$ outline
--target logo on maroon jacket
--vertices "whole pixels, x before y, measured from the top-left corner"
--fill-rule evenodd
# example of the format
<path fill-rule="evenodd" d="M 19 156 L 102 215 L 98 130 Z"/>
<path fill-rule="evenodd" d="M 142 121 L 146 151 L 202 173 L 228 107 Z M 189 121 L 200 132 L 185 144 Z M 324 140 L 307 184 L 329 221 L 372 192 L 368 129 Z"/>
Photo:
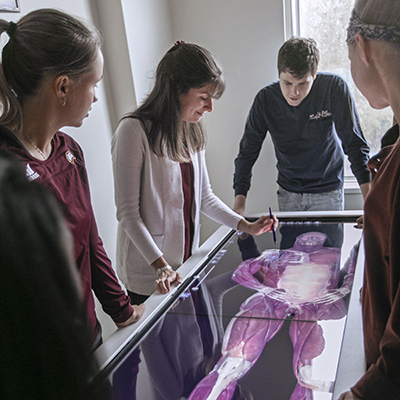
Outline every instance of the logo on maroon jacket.
<path fill-rule="evenodd" d="M 76 157 L 73 154 L 69 149 L 67 152 L 66 150 L 65 156 L 66 158 L 71 164 L 75 164 Z"/>
<path fill-rule="evenodd" d="M 40 177 L 40 175 L 32 169 L 28 162 L 28 164 L 26 166 L 26 176 L 29 181 L 32 181 Z"/>

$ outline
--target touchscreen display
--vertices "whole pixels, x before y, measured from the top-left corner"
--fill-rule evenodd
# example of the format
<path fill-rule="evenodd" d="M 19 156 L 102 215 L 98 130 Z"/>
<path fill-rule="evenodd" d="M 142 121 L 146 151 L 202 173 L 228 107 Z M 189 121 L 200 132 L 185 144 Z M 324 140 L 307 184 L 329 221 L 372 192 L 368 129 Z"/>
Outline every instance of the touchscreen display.
<path fill-rule="evenodd" d="M 349 296 L 351 291 L 362 231 L 354 228 L 354 223 L 324 223 L 317 221 L 289 221 L 281 221 L 276 233 L 277 244 L 269 232 L 258 237 L 234 234 L 190 281 L 185 290 L 178 295 L 173 304 L 149 330 L 143 339 L 118 362 L 107 378 L 116 400 L 188 399 L 192 400 L 219 399 L 331 399 L 334 385 L 346 321 Z"/>

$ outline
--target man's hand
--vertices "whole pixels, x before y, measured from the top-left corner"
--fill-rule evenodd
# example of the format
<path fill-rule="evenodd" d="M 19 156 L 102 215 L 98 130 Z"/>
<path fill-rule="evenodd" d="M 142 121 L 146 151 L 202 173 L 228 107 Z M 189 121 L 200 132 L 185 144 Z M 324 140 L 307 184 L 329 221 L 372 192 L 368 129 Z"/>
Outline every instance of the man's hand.
<path fill-rule="evenodd" d="M 363 214 L 362 216 L 358 217 L 356 221 L 356 225 L 353 226 L 357 229 L 363 229 L 364 218 Z"/>

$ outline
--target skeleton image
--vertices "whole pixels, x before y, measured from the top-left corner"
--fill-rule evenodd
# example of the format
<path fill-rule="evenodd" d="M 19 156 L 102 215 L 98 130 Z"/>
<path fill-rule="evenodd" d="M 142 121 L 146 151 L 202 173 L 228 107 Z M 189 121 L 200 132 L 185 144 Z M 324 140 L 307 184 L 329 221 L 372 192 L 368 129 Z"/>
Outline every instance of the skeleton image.
<path fill-rule="evenodd" d="M 240 264 L 233 274 L 232 279 L 242 285 L 258 291 L 241 305 L 240 310 L 230 322 L 225 332 L 222 349 L 222 356 L 211 372 L 198 384 L 189 397 L 189 400 L 211 399 L 226 400 L 231 399 L 235 390 L 237 380 L 246 374 L 260 356 L 267 342 L 271 340 L 280 329 L 287 318 L 291 316 L 290 335 L 293 347 L 293 370 L 297 379 L 297 383 L 290 400 L 313 399 L 312 390 L 331 392 L 334 383 L 330 381 L 321 381 L 313 378 L 312 360 L 321 354 L 326 346 L 322 329 L 317 321 L 339 319 L 346 315 L 346 306 L 343 299 L 351 290 L 357 255 L 356 246 L 352 251 L 344 266 L 344 278 L 339 288 L 340 274 L 340 249 L 335 247 L 322 247 L 327 237 L 323 232 L 308 232 L 298 236 L 292 248 L 284 250 L 266 250 L 258 257 L 246 260 Z"/>

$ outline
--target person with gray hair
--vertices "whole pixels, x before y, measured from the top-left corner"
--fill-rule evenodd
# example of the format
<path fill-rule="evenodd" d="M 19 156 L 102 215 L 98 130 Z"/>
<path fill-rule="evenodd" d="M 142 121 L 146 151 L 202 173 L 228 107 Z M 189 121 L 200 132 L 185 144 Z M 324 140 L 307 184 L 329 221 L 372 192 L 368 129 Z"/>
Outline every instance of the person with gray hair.
<path fill-rule="evenodd" d="M 379 154 L 371 158 L 369 165 L 372 175 L 371 189 L 365 201 L 364 233 L 365 239 L 365 271 L 362 295 L 364 342 L 367 370 L 358 382 L 347 392 L 340 395 L 340 400 L 363 399 L 400 399 L 400 275 L 399 271 L 400 253 L 399 241 L 400 233 L 400 143 L 398 139 L 394 144 L 383 147 Z M 352 75 L 357 86 L 373 108 L 380 109 L 391 107 L 396 120 L 400 121 L 400 2 L 396 0 L 356 0 L 349 25 L 347 39 Z"/>

